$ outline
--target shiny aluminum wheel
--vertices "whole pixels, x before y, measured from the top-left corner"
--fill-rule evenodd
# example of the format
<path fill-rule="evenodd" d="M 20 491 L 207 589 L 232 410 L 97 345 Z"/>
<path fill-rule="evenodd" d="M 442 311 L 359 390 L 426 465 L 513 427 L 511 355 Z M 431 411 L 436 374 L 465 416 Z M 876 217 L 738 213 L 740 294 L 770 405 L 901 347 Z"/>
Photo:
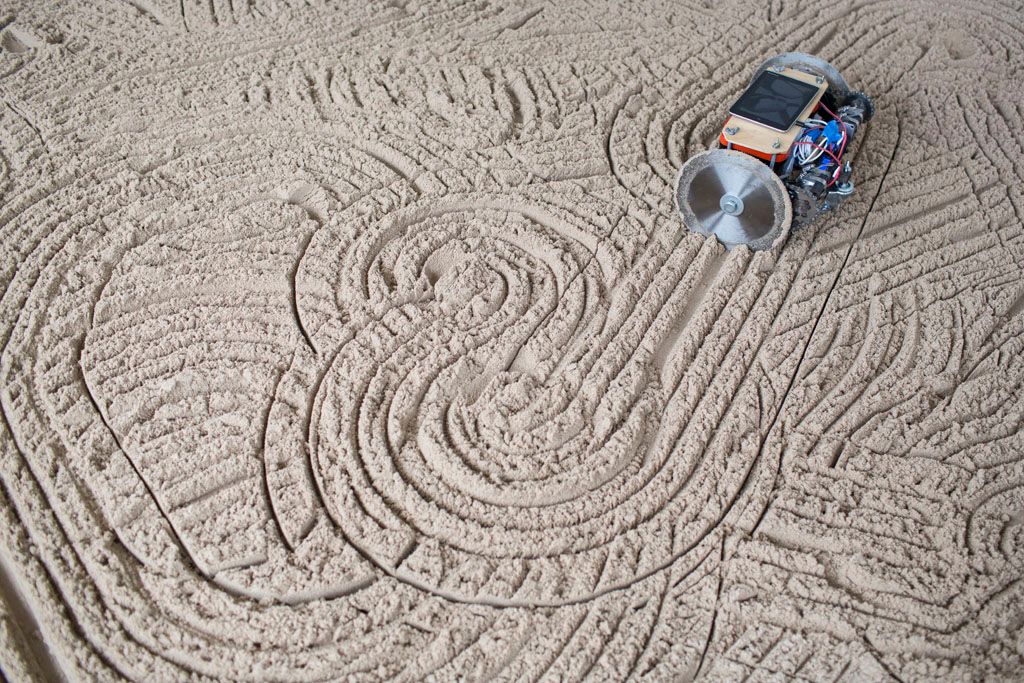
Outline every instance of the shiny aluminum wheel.
<path fill-rule="evenodd" d="M 792 207 L 784 184 L 766 165 L 755 158 L 739 152 L 719 149 L 700 153 L 689 159 L 681 168 L 677 181 L 675 196 L 676 205 L 686 227 L 692 231 L 705 235 L 713 235 L 727 248 L 745 245 L 754 250 L 769 249 L 788 232 L 792 219 Z"/>

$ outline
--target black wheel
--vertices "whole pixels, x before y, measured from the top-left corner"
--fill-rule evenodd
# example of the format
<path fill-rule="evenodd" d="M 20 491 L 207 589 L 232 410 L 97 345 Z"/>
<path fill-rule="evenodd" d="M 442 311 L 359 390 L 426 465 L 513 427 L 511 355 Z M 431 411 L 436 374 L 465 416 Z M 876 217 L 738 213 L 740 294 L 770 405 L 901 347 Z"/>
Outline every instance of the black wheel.
<path fill-rule="evenodd" d="M 859 91 L 855 91 L 850 93 L 846 100 L 846 104 L 856 106 L 860 108 L 865 112 L 863 120 L 865 122 L 869 121 L 873 116 L 875 111 L 872 99 L 864 93 Z"/>

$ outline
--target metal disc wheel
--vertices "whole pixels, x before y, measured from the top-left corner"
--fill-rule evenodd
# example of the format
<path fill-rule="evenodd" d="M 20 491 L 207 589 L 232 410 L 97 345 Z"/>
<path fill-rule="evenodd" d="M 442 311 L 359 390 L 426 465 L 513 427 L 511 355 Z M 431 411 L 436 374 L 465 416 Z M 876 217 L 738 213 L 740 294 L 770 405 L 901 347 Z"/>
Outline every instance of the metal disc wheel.
<path fill-rule="evenodd" d="M 797 52 L 788 52 L 770 58 L 764 61 L 754 73 L 750 80 L 751 84 L 763 71 L 774 68 L 791 68 L 825 78 L 833 92 L 845 94 L 850 90 L 849 86 L 838 70 L 826 61 L 813 55 Z"/>
<path fill-rule="evenodd" d="M 713 235 L 728 248 L 743 245 L 755 250 L 768 249 L 789 230 L 792 220 L 792 206 L 786 189 L 780 178 L 766 165 L 755 158 L 739 152 L 720 149 L 700 153 L 690 158 L 681 168 L 677 181 L 675 196 L 676 205 L 686 227 L 692 231 L 705 235 Z"/>

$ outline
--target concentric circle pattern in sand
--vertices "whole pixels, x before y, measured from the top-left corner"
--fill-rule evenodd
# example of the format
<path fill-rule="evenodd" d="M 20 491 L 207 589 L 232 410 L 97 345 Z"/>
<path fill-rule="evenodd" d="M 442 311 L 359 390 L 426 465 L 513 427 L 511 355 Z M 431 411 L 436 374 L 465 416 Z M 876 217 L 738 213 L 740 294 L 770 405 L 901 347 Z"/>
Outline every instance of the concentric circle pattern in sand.
<path fill-rule="evenodd" d="M 982 0 L 956 6 L 881 1 L 855 7 L 799 3 L 474 3 L 138 2 L 7 2 L 0 12 L 0 485 L 0 669 L 8 680 L 758 680 L 1009 679 L 1024 665 L 1024 555 L 1020 552 L 1024 514 L 1024 225 L 1022 104 L 1012 84 L 1024 65 L 1021 9 Z M 732 251 L 682 229 L 671 200 L 678 166 L 713 141 L 725 110 L 762 58 L 795 49 L 822 54 L 876 101 L 877 114 L 854 150 L 858 191 L 841 211 L 768 252 Z"/>

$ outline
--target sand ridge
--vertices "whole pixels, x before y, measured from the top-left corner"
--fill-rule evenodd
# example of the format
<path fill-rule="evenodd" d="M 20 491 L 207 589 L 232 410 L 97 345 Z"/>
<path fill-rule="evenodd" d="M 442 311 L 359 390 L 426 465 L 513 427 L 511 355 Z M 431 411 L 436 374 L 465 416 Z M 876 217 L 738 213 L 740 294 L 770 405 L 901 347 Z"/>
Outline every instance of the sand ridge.
<path fill-rule="evenodd" d="M 857 8 L 772 2 L 763 7 L 669 3 L 473 3 L 139 2 L 0 5 L 0 408 L 0 669 L 11 679 L 124 680 L 753 680 L 1011 679 L 1022 664 L 1021 466 L 1024 321 L 1021 100 L 1006 84 L 1022 69 L 1021 11 L 996 4 L 877 3 Z M 877 113 L 857 143 L 855 196 L 836 214 L 765 252 L 732 251 L 681 228 L 671 191 L 680 164 L 713 141 L 725 109 L 761 59 L 790 48 L 820 53 L 876 100 Z M 745 23 L 725 31 L 720 17 L 740 13 Z"/>

